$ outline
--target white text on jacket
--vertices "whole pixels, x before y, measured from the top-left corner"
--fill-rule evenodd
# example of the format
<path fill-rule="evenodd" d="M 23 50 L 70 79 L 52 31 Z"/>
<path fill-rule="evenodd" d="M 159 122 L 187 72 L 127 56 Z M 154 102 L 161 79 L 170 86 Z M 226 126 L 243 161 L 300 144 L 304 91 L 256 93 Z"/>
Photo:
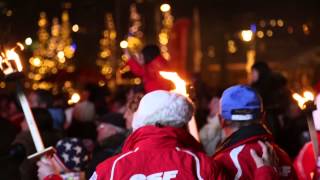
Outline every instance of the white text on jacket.
<path fill-rule="evenodd" d="M 173 171 L 168 171 L 157 173 L 152 174 L 147 176 L 143 174 L 136 174 L 132 176 L 131 176 L 130 180 L 168 180 L 172 179 L 176 177 L 178 173 L 178 170 L 171 170 Z"/>

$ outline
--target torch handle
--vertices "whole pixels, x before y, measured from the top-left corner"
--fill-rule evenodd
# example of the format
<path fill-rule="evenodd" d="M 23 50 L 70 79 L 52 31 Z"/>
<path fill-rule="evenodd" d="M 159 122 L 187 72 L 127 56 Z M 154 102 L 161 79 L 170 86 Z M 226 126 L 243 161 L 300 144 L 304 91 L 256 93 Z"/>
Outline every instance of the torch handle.
<path fill-rule="evenodd" d="M 307 121 L 310 137 L 313 147 L 315 159 L 316 161 L 317 162 L 319 154 L 319 143 L 316 130 L 315 127 L 313 119 L 311 115 L 307 115 Z"/>
<path fill-rule="evenodd" d="M 17 95 L 26 119 L 29 129 L 31 133 L 32 138 L 34 142 L 37 152 L 43 151 L 44 149 L 43 141 L 42 140 L 37 126 L 35 122 L 34 117 L 30 108 L 29 104 L 25 95 L 22 89 L 21 83 L 17 82 Z"/>

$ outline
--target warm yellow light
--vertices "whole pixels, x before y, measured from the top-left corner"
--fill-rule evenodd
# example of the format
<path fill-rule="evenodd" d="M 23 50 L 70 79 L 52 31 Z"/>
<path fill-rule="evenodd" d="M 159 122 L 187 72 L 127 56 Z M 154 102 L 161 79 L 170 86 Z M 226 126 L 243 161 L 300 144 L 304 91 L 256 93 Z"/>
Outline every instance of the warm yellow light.
<path fill-rule="evenodd" d="M 277 25 L 280 27 L 283 27 L 284 25 L 284 21 L 282 19 L 278 19 L 277 21 Z"/>
<path fill-rule="evenodd" d="M 74 24 L 72 27 L 72 31 L 74 32 L 78 32 L 79 30 L 79 25 L 78 24 Z"/>
<path fill-rule="evenodd" d="M 98 83 L 100 87 L 101 87 L 105 86 L 105 82 L 101 80 L 98 82 Z"/>
<path fill-rule="evenodd" d="M 309 28 L 307 24 L 303 24 L 302 27 L 303 31 L 307 36 L 310 32 Z"/>
<path fill-rule="evenodd" d="M 24 47 L 22 43 L 18 42 L 16 43 L 16 47 L 20 48 L 21 51 L 25 50 L 24 49 Z M 14 49 L 15 49 L 15 48 L 14 47 Z"/>
<path fill-rule="evenodd" d="M 259 38 L 263 38 L 264 36 L 264 32 L 262 31 L 258 31 L 257 34 L 258 39 Z"/>
<path fill-rule="evenodd" d="M 51 71 L 54 75 L 55 74 L 58 72 L 58 69 L 56 68 L 52 68 Z"/>
<path fill-rule="evenodd" d="M 120 42 L 120 47 L 123 49 L 128 48 L 128 42 L 125 40 L 124 40 Z"/>
<path fill-rule="evenodd" d="M 64 52 L 63 51 L 59 51 L 57 55 L 57 56 L 59 59 L 63 59 L 65 56 Z"/>
<path fill-rule="evenodd" d="M 111 74 L 112 72 L 112 68 L 108 66 L 104 66 L 101 70 L 101 73 L 105 75 L 107 74 Z"/>
<path fill-rule="evenodd" d="M 101 52 L 100 55 L 101 58 L 106 58 L 110 56 L 111 55 L 111 51 L 109 50 L 105 50 Z"/>
<path fill-rule="evenodd" d="M 34 80 L 38 81 L 41 80 L 42 76 L 40 74 L 36 74 L 35 76 L 34 74 Z"/>
<path fill-rule="evenodd" d="M 0 88 L 5 88 L 6 87 L 6 83 L 5 82 L 1 82 L 0 84 Z"/>
<path fill-rule="evenodd" d="M 233 54 L 236 53 L 237 49 L 235 45 L 235 42 L 232 40 L 228 40 L 227 45 L 228 43 L 228 49 L 229 53 Z"/>
<path fill-rule="evenodd" d="M 29 37 L 25 39 L 25 43 L 28 47 L 29 46 L 32 44 L 32 39 L 33 38 Z"/>
<path fill-rule="evenodd" d="M 272 37 L 273 35 L 273 31 L 271 30 L 267 30 L 266 34 L 268 37 Z"/>
<path fill-rule="evenodd" d="M 295 93 L 291 96 L 298 102 L 298 106 L 302 109 L 303 109 L 307 108 L 305 107 L 305 103 L 308 101 L 312 101 L 314 100 L 314 96 L 312 92 L 308 91 L 306 91 L 302 94 L 304 95 L 302 96 L 297 93 Z"/>
<path fill-rule="evenodd" d="M 169 40 L 168 35 L 167 33 L 163 33 L 163 32 L 159 34 L 159 40 L 160 44 L 165 45 L 169 44 L 168 43 L 168 38 Z"/>
<path fill-rule="evenodd" d="M 79 94 L 77 93 L 73 93 L 69 101 L 68 100 L 68 104 L 70 102 L 72 104 L 74 104 L 80 101 L 81 98 Z"/>
<path fill-rule="evenodd" d="M 31 64 L 37 67 L 40 67 L 42 63 L 40 58 L 36 57 L 35 58 L 31 58 L 30 61 Z"/>
<path fill-rule="evenodd" d="M 270 21 L 270 25 L 273 27 L 275 27 L 277 23 L 275 19 L 271 19 Z"/>
<path fill-rule="evenodd" d="M 22 71 L 23 67 L 21 63 L 21 61 L 19 55 L 12 49 L 7 51 L 6 52 L 6 56 L 8 60 L 14 60 L 18 71 L 20 72 Z"/>
<path fill-rule="evenodd" d="M 244 30 L 242 31 L 241 32 L 241 36 L 243 41 L 248 42 L 252 40 L 253 36 L 253 32 L 250 30 Z"/>
<path fill-rule="evenodd" d="M 295 93 L 291 96 L 298 102 L 298 106 L 302 109 L 304 109 L 304 104 L 306 101 L 304 98 L 297 93 Z"/>
<path fill-rule="evenodd" d="M 66 60 L 63 56 L 63 58 L 59 58 L 58 61 L 63 64 L 64 62 L 65 64 Z"/>
<path fill-rule="evenodd" d="M 12 17 L 13 11 L 12 10 L 8 10 L 6 13 L 6 16 L 10 17 L 11 15 Z"/>
<path fill-rule="evenodd" d="M 141 79 L 139 78 L 135 78 L 134 80 L 134 84 L 138 85 L 141 84 Z"/>
<path fill-rule="evenodd" d="M 171 10 L 171 6 L 169 4 L 165 3 L 166 4 L 162 4 L 160 7 L 160 10 L 163 12 L 167 12 Z"/>
<path fill-rule="evenodd" d="M 311 101 L 315 100 L 314 99 L 314 96 L 312 92 L 308 91 L 304 91 L 303 96 L 304 96 L 306 100 Z"/>
<path fill-rule="evenodd" d="M 175 72 L 171 72 L 161 71 L 159 72 L 162 77 L 173 82 L 175 86 L 175 87 L 176 88 L 171 91 L 174 92 L 181 94 L 185 96 L 188 96 L 186 88 L 186 82 Z"/>

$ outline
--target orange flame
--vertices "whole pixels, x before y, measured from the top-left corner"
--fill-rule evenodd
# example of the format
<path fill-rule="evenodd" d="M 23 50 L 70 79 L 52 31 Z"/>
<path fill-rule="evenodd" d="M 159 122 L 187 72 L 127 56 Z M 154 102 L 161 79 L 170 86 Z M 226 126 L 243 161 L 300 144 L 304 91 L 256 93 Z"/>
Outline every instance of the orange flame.
<path fill-rule="evenodd" d="M 186 81 L 185 81 L 175 72 L 171 72 L 161 71 L 159 72 L 162 77 L 173 82 L 175 86 L 175 89 L 171 90 L 171 92 L 175 92 L 183 95 L 187 97 L 188 97 L 187 91 L 186 88 Z"/>
<path fill-rule="evenodd" d="M 21 72 L 23 68 L 22 63 L 21 65 L 21 61 L 19 55 L 13 50 L 15 49 L 10 49 L 12 50 L 7 50 L 6 53 L 7 60 L 14 60 L 15 63 L 18 71 Z"/>
<path fill-rule="evenodd" d="M 303 94 L 303 96 L 299 95 L 301 94 L 295 93 L 291 96 L 298 102 L 298 106 L 302 109 L 303 109 L 307 108 L 305 107 L 305 103 L 308 101 L 312 101 L 314 100 L 314 96 L 312 92 L 308 91 L 305 91 Z"/>

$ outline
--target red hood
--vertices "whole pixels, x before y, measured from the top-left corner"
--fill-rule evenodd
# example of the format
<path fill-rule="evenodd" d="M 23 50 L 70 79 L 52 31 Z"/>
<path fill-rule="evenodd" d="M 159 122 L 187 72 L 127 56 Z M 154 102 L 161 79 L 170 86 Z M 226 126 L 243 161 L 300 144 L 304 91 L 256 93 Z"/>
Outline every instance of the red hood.
<path fill-rule="evenodd" d="M 195 140 L 189 133 L 186 129 L 182 128 L 164 127 L 146 126 L 138 129 L 129 136 L 126 141 L 122 149 L 123 152 L 133 150 L 137 147 L 140 149 L 150 149 L 169 148 L 173 148 L 177 147 L 191 149 L 195 151 L 202 151 L 202 147 L 200 143 Z"/>

